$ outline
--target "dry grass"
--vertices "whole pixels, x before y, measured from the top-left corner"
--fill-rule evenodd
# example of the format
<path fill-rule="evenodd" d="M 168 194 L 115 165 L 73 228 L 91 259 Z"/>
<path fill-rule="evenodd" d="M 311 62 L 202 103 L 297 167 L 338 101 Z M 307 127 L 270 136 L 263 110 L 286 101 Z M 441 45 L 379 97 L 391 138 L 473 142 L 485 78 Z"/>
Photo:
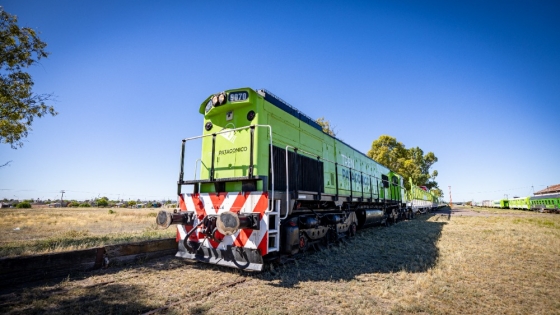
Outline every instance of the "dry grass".
<path fill-rule="evenodd" d="M 470 208 L 466 206 L 460 207 L 464 209 L 468 209 L 471 211 L 479 213 L 488 214 L 497 214 L 504 215 L 502 214 L 519 215 L 521 216 L 526 215 L 530 215 L 535 214 L 535 211 L 523 210 L 508 209 L 492 208 L 488 208 L 474 207 Z"/>
<path fill-rule="evenodd" d="M 169 237 L 173 237 L 175 233 L 172 229 L 158 230 L 155 224 L 155 219 L 158 209 L 94 208 L 47 208 L 37 209 L 0 209 L 0 257 L 63 251 L 88 248 L 104 245 Z"/>
<path fill-rule="evenodd" d="M 251 274 L 232 269 L 196 263 L 187 263 L 171 258 L 164 258 L 139 265 L 98 271 L 56 283 L 35 285 L 9 291 L 0 296 L 0 313 L 12 314 L 29 313 L 141 313 L 167 306 L 157 313 L 178 314 L 492 314 L 560 314 L 560 215 L 527 213 L 522 216 L 503 215 L 453 216 L 428 215 L 387 228 L 376 228 L 360 231 L 354 240 L 317 252 L 313 252 L 290 264 L 275 266 L 263 273 Z M 224 286 L 240 280 L 246 280 L 232 287 Z"/>

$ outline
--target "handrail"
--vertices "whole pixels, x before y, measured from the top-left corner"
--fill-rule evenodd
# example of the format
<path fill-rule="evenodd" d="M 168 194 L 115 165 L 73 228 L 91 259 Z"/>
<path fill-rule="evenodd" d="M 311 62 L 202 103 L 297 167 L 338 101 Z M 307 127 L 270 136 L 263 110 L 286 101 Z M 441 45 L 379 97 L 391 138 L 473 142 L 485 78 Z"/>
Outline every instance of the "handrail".
<path fill-rule="evenodd" d="M 237 128 L 229 129 L 224 129 L 218 132 L 210 134 L 197 136 L 183 139 L 182 151 L 181 160 L 181 165 L 180 182 L 183 181 L 183 168 L 184 160 L 185 142 L 187 141 L 204 138 L 205 137 L 211 137 L 209 136 L 215 137 L 216 135 L 231 132 L 247 129 L 253 129 L 259 127 L 268 128 L 269 134 L 269 138 L 270 156 L 273 157 L 272 134 L 272 127 L 269 125 L 263 125 L 257 124 L 255 125 L 251 125 Z M 273 201 L 271 207 L 270 212 L 274 212 L 274 187 L 275 189 L 274 182 L 274 163 L 272 157 L 270 160 L 272 188 L 271 199 Z M 195 180 L 196 178 L 196 163 L 195 161 Z"/>
<path fill-rule="evenodd" d="M 195 161 L 195 165 L 194 180 L 198 179 L 197 178 L 197 176 L 198 164 L 199 162 L 202 163 L 202 161 L 200 158 Z"/>
<path fill-rule="evenodd" d="M 296 153 L 302 152 L 310 156 L 317 157 L 318 160 L 321 160 L 338 165 L 338 162 L 332 161 L 331 160 L 322 158 L 310 152 L 295 147 L 287 144 L 285 149 L 286 177 L 286 212 L 284 217 L 281 217 L 282 220 L 287 218 L 289 211 L 288 206 L 289 208 L 289 169 L 288 156 L 289 148 L 293 148 Z M 340 165 L 348 169 L 349 169 L 352 174 L 352 171 L 359 172 L 362 177 L 361 179 L 362 199 L 364 195 L 363 188 L 364 182 L 363 180 L 364 172 L 351 167 L 344 165 Z M 380 178 L 374 175 L 364 174 L 370 178 L 370 183 L 369 187 L 370 193 L 371 198 L 373 199 L 373 187 L 371 181 L 372 178 L 376 179 L 377 184 L 379 182 Z M 399 189 L 404 189 L 406 186 L 398 184 L 399 185 L 389 185 Z M 377 192 L 377 198 L 381 197 L 380 196 L 379 186 Z M 398 201 L 403 202 L 403 196 L 399 196 L 402 197 Z M 387 195 L 383 198 L 387 199 Z"/>
<path fill-rule="evenodd" d="M 280 218 L 282 220 L 286 219 L 290 211 L 289 210 L 289 172 L 288 153 L 288 148 L 290 147 L 295 149 L 295 147 L 288 145 L 286 145 L 286 155 L 285 159 L 286 167 L 286 211 L 285 216 Z"/>
<path fill-rule="evenodd" d="M 364 172 L 352 167 L 340 164 L 337 163 L 339 162 L 332 161 L 328 159 L 323 158 L 319 158 L 322 160 L 331 163 L 341 165 L 341 166 L 353 171 L 358 172 L 363 175 Z M 310 152 L 291 146 L 288 146 L 295 149 L 299 152 L 303 152 L 310 156 L 316 157 L 316 155 Z M 382 179 L 374 175 L 364 174 L 367 176 L 371 178 L 373 178 L 377 180 L 378 180 Z M 398 185 L 395 187 L 405 188 L 404 186 Z M 372 159 L 375 163 L 379 163 Z M 379 190 L 377 194 L 379 197 Z M 372 189 L 370 188 L 370 190 L 374 190 Z"/>

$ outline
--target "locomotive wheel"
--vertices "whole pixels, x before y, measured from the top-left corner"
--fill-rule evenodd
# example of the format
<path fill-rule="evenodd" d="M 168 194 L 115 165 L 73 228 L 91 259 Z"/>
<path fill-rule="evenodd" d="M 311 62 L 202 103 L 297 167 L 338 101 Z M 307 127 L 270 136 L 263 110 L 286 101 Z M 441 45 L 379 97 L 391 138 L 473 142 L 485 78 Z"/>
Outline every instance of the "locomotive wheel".
<path fill-rule="evenodd" d="M 392 224 L 392 220 L 390 216 L 391 215 L 386 215 L 385 218 L 385 225 L 386 227 L 390 227 Z"/>
<path fill-rule="evenodd" d="M 336 232 L 330 229 L 329 230 L 323 238 L 324 245 L 328 248 L 333 244 L 336 242 L 337 238 Z"/>
<path fill-rule="evenodd" d="M 352 223 L 349 228 L 348 233 L 348 234 L 350 237 L 354 237 L 356 234 L 357 227 L 355 223 Z"/>
<path fill-rule="evenodd" d="M 309 245 L 309 243 L 308 239 L 306 235 L 302 233 L 300 233 L 299 240 L 299 248 L 300 252 L 303 252 L 307 250 Z"/>
<path fill-rule="evenodd" d="M 396 224 L 398 220 L 399 215 L 397 211 L 396 210 L 392 210 L 390 214 L 390 219 L 392 224 Z"/>

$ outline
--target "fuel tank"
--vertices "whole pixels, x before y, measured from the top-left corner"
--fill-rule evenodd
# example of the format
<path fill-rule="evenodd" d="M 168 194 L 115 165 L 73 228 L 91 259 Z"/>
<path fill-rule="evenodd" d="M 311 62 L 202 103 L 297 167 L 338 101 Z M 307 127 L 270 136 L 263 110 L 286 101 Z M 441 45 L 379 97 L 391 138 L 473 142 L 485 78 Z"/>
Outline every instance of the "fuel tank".
<path fill-rule="evenodd" d="M 381 224 L 384 218 L 384 211 L 379 209 L 364 209 L 356 211 L 356 213 L 358 221 L 358 227 L 361 228 L 376 225 Z"/>

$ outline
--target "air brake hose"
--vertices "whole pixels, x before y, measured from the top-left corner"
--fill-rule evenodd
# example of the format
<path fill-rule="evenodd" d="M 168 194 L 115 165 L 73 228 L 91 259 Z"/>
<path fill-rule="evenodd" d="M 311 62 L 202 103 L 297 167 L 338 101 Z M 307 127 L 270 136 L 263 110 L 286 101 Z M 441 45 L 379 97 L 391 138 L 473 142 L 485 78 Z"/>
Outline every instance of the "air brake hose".
<path fill-rule="evenodd" d="M 205 220 L 200 220 L 200 222 L 189 231 L 186 235 L 184 239 L 184 246 L 190 251 L 188 252 L 193 252 L 193 248 L 188 244 L 188 239 L 193 232 L 201 225 L 203 224 Z"/>

